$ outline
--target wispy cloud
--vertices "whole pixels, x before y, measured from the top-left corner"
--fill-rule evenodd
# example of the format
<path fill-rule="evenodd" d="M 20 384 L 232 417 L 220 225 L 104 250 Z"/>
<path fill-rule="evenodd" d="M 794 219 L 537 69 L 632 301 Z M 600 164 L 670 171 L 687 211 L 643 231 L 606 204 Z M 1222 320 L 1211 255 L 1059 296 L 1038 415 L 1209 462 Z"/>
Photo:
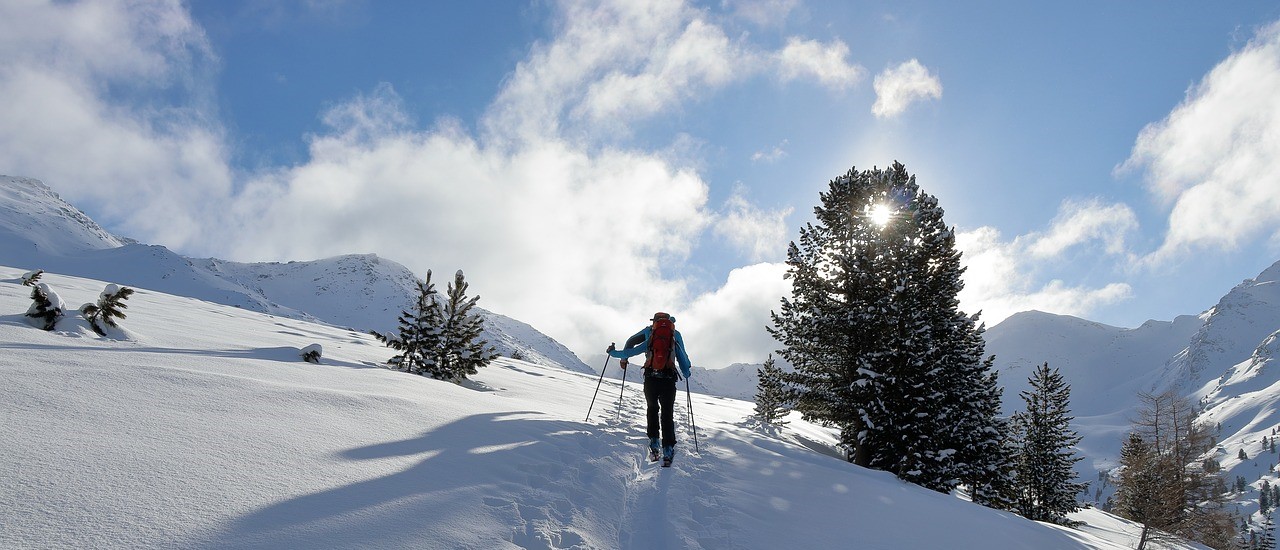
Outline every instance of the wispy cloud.
<path fill-rule="evenodd" d="M 752 204 L 745 196 L 745 190 L 739 186 L 725 203 L 723 211 L 714 223 L 714 231 L 717 235 L 745 254 L 753 261 L 779 259 L 785 252 L 789 228 L 786 223 L 786 219 L 794 210 L 788 207 L 777 211 L 765 211 Z"/>
<path fill-rule="evenodd" d="M 1064 202 L 1048 233 L 1030 236 L 1028 250 L 1034 256 L 1042 258 L 1055 257 L 1072 247 L 1094 241 L 1102 242 L 1106 254 L 1122 254 L 1127 252 L 1126 238 L 1138 229 L 1137 217 L 1128 206 L 1120 203 L 1105 204 L 1095 199 L 1087 201 L 1068 200 Z"/>
<path fill-rule="evenodd" d="M 1145 259 L 1157 265 L 1195 250 L 1213 247 L 1232 249 L 1247 240 L 1267 238 L 1280 221 L 1280 108 L 1280 21 L 1259 29 L 1250 42 L 1212 69 L 1165 119 L 1147 126 L 1139 134 L 1130 157 L 1118 171 L 1143 170 L 1148 188 L 1171 209 L 1168 229 L 1161 247 Z"/>
<path fill-rule="evenodd" d="M 877 98 L 872 108 L 873 114 L 879 118 L 890 118 L 901 114 L 913 103 L 924 100 L 941 98 L 943 90 L 940 80 L 916 59 L 912 59 L 895 67 L 887 69 L 875 77 L 873 85 Z"/>
<path fill-rule="evenodd" d="M 1122 204 L 1105 205 L 1097 201 L 1065 201 L 1050 227 L 1043 233 L 1033 232 L 1006 241 L 996 228 L 984 227 L 957 234 L 957 246 L 962 252 L 966 268 L 964 289 L 960 295 L 962 307 L 969 312 L 983 311 L 982 319 L 991 326 L 1016 312 L 1032 309 L 1068 315 L 1086 315 L 1097 309 L 1130 298 L 1132 288 L 1124 282 L 1112 282 L 1099 287 L 1071 286 L 1059 279 L 1043 280 L 1043 276 L 1066 251 L 1074 247 L 1086 247 L 1093 251 L 1122 256 L 1128 254 L 1123 236 L 1136 229 L 1133 213 Z"/>
<path fill-rule="evenodd" d="M 786 22 L 788 18 L 800 5 L 800 0 L 725 0 L 721 3 L 737 16 L 761 27 L 780 27 Z"/>
<path fill-rule="evenodd" d="M 774 58 L 780 68 L 780 76 L 786 81 L 804 78 L 814 78 L 827 87 L 838 90 L 850 88 L 861 82 L 866 72 L 863 67 L 848 60 L 850 53 L 848 46 L 838 39 L 825 44 L 818 41 L 792 37 L 781 51 L 774 54 Z"/>
<path fill-rule="evenodd" d="M 784 140 L 767 151 L 757 151 L 751 155 L 752 162 L 763 162 L 770 163 L 775 162 L 783 158 L 787 155 L 786 148 L 788 141 Z"/>

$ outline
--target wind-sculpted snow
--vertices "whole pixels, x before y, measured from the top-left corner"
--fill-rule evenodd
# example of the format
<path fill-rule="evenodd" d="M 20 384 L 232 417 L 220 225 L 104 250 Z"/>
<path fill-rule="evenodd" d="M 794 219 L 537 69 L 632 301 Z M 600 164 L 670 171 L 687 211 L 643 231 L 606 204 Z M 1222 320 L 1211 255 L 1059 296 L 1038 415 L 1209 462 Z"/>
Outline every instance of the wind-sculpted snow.
<path fill-rule="evenodd" d="M 0 548 L 353 548 L 898 548 L 1009 549 L 1123 548 L 1131 538 L 1108 527 L 1076 531 L 1047 526 L 903 483 L 887 473 L 862 470 L 834 456 L 832 432 L 792 417 L 792 425 L 774 434 L 751 426 L 751 403 L 692 394 L 700 451 L 694 451 L 684 398 L 676 409 L 681 431 L 676 464 L 665 470 L 642 458 L 642 398 L 638 384 L 604 383 L 591 421 L 582 420 L 598 380 L 590 375 L 503 358 L 461 386 L 380 368 L 388 350 L 363 333 L 140 289 L 131 299 L 125 339 L 100 338 L 79 322 L 47 332 L 30 327 L 19 317 L 29 301 L 17 279 L 24 269 L 0 267 L 0 461 Z M 43 279 L 73 303 L 99 294 L 105 283 L 50 273 Z M 297 351 L 316 342 L 325 350 L 320 365 L 302 362 Z M 1095 511 L 1078 516 L 1105 526 L 1114 520 Z"/>

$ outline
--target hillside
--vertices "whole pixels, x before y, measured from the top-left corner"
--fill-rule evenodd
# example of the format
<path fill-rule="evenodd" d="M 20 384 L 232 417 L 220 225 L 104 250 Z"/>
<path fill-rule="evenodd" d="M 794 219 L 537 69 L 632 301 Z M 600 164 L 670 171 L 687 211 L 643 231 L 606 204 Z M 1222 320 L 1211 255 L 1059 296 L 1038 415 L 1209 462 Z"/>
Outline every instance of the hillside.
<path fill-rule="evenodd" d="M 1138 410 L 1138 392 L 1157 393 L 1168 390 L 1186 396 L 1200 407 L 1199 420 L 1215 430 L 1219 445 L 1205 456 L 1220 463 L 1225 486 L 1243 478 L 1247 490 L 1227 493 L 1232 510 L 1259 527 L 1265 519 L 1258 513 L 1260 488 L 1280 482 L 1276 453 L 1263 441 L 1280 433 L 1280 366 L 1276 362 L 1280 339 L 1280 261 L 1226 292 L 1215 306 L 1198 316 L 1181 316 L 1171 322 L 1151 321 L 1133 330 L 1112 327 L 1072 317 L 1035 312 L 1018 313 L 987 332 L 987 352 L 995 354 L 1005 389 L 1005 411 L 1016 411 L 1023 406 L 1016 393 L 1026 388 L 1028 368 L 1044 361 L 1060 369 L 1072 389 L 1072 409 L 1076 417 L 1074 426 L 1083 437 L 1078 451 L 1088 459 L 1077 467 L 1082 480 L 1096 482 L 1089 500 L 1103 502 L 1112 489 L 1097 486 L 1098 472 L 1109 472 L 1117 463 L 1120 446 Z"/>
<path fill-rule="evenodd" d="M 74 274 L 290 318 L 320 321 L 365 332 L 372 330 L 388 332 L 396 327 L 398 314 L 414 302 L 413 274 L 401 264 L 373 255 L 349 255 L 319 260 L 282 263 L 242 263 L 213 259 L 186 259 L 162 246 L 140 244 L 108 234 L 105 230 L 38 180 L 0 176 L 0 249 L 6 262 L 22 269 Z M 477 307 L 486 319 L 486 337 L 503 355 L 517 355 L 544 365 L 559 365 L 580 372 L 592 372 L 570 350 L 526 324 Z"/>
<path fill-rule="evenodd" d="M 751 403 L 692 394 L 700 452 L 694 451 L 682 403 L 677 415 L 684 431 L 675 467 L 666 470 L 641 460 L 641 398 L 635 383 L 625 387 L 620 409 L 616 384 L 605 385 L 590 421 L 582 421 L 597 381 L 590 375 L 504 358 L 461 386 L 379 368 L 390 352 L 363 333 L 140 289 L 130 301 L 129 316 L 111 339 L 95 336 L 79 318 L 65 318 L 53 333 L 32 328 L 20 314 L 29 304 L 27 289 L 15 282 L 23 270 L 0 266 L 0 437 L 9 444 L 0 447 L 0 547 L 37 548 L 305 548 L 374 547 L 475 548 L 906 548 L 1007 549 L 1124 548 L 1123 523 L 1095 512 L 1085 515 L 1099 525 L 1083 532 L 1047 526 L 903 483 L 887 473 L 864 470 L 831 456 L 832 434 L 797 419 L 780 435 L 748 428 Z M 45 280 L 71 304 L 94 298 L 105 282 L 47 273 Z M 321 365 L 300 362 L 297 349 L 316 342 L 325 348 Z"/>

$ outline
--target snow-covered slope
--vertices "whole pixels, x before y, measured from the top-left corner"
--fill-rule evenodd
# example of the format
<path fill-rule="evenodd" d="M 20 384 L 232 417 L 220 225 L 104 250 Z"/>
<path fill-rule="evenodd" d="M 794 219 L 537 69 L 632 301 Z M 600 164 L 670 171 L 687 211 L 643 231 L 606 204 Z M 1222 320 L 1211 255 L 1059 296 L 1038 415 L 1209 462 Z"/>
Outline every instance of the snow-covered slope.
<path fill-rule="evenodd" d="M 1198 316 L 1182 316 L 1171 322 L 1149 322 L 1136 329 L 1118 329 L 1072 317 L 1033 312 L 1016 314 L 987 332 L 987 352 L 996 354 L 1005 390 L 1005 412 L 1017 411 L 1023 406 L 1016 393 L 1026 388 L 1028 368 L 1043 361 L 1060 368 L 1071 387 L 1072 409 L 1076 416 L 1075 427 L 1083 437 L 1079 450 L 1088 460 L 1080 465 L 1079 473 L 1084 481 L 1096 480 L 1091 470 L 1106 471 L 1115 466 L 1123 436 L 1127 434 L 1138 407 L 1138 392 L 1176 391 L 1201 407 L 1200 420 L 1219 429 L 1219 446 L 1209 454 L 1223 466 L 1222 477 L 1229 485 L 1239 477 L 1244 478 L 1249 490 L 1229 495 L 1237 509 L 1246 515 L 1258 511 L 1258 492 L 1264 480 L 1273 485 L 1278 481 L 1276 454 L 1263 448 L 1263 441 L 1280 433 L 1280 365 L 1275 357 L 1280 350 L 1280 261 L 1227 292 L 1216 306 Z M 1260 525 L 1261 517 L 1254 515 L 1253 522 Z M 1248 458 L 1238 459 L 1241 449 Z M 1105 499 L 1106 491 L 1094 495 Z"/>
<path fill-rule="evenodd" d="M 1158 377 L 1167 362 L 1186 345 L 1201 323 L 1195 316 L 1180 316 L 1172 322 L 1149 321 L 1136 329 L 1122 329 L 1069 316 L 1030 311 L 1016 314 L 986 331 L 986 353 L 996 355 L 996 365 L 1004 391 L 1004 413 L 1009 414 L 1023 409 L 1025 405 L 1019 394 L 1029 388 L 1028 379 L 1035 366 L 1045 363 L 1060 370 L 1071 389 L 1071 409 L 1076 418 L 1075 427 L 1083 437 L 1078 449 L 1088 458 L 1079 473 L 1088 481 L 1095 471 L 1113 468 L 1122 440 L 1129 430 L 1129 421 L 1138 402 L 1139 391 L 1148 391 L 1159 382 Z"/>
<path fill-rule="evenodd" d="M 745 427 L 751 403 L 692 394 L 700 452 L 694 451 L 681 402 L 681 443 L 676 465 L 665 470 L 641 458 L 641 396 L 633 384 L 618 402 L 618 385 L 606 384 L 590 421 L 582 420 L 597 381 L 590 375 L 503 358 L 461 386 L 379 368 L 390 352 L 363 333 L 140 289 L 129 301 L 129 317 L 114 338 L 97 337 L 79 319 L 65 319 L 53 333 L 32 328 L 20 315 L 29 303 L 26 290 L 14 282 L 24 269 L 0 267 L 0 466 L 0 548 L 385 548 L 912 548 L 999 549 L 1126 548 L 1112 528 L 1077 531 L 1047 526 L 903 483 L 886 473 L 864 470 L 816 451 L 833 445 L 831 433 L 798 420 L 775 437 Z M 106 282 L 48 273 L 43 279 L 73 304 L 95 297 Z M 325 354 L 319 365 L 300 361 L 299 348 L 321 343 Z"/>
<path fill-rule="evenodd" d="M 189 259 L 160 246 L 139 244 L 112 236 L 38 180 L 0 176 L 0 258 L 16 267 L 71 274 L 179 295 L 290 318 L 317 320 L 341 327 L 388 332 L 396 328 L 398 314 L 414 302 L 413 273 L 398 263 L 372 255 L 350 255 L 320 260 L 283 263 L 241 263 L 212 259 Z M 518 355 L 539 364 L 556 365 L 580 372 L 592 372 L 567 348 L 526 324 L 489 311 L 481 310 L 487 321 L 485 337 L 504 355 Z"/>
<path fill-rule="evenodd" d="M 1166 386 L 1177 388 L 1198 398 L 1212 392 L 1227 369 L 1250 358 L 1254 349 L 1273 332 L 1280 329 L 1280 261 L 1253 278 L 1246 280 L 1232 289 L 1211 309 L 1206 313 L 1203 325 L 1192 338 L 1187 348 L 1174 359 L 1163 376 Z"/>
<path fill-rule="evenodd" d="M 0 256 L 12 264 L 23 264 L 33 257 L 68 254 L 123 246 L 126 241 L 112 236 L 82 212 L 66 203 L 51 189 L 38 180 L 0 175 L 0 233 L 27 236 L 23 239 L 0 239 Z"/>

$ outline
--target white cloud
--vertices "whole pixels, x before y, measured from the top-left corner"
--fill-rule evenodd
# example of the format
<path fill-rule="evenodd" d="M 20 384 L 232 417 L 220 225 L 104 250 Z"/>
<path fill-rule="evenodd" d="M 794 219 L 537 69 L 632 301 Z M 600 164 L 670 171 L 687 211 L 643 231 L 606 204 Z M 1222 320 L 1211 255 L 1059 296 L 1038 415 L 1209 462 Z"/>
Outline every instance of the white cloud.
<path fill-rule="evenodd" d="M 783 278 L 788 266 L 780 263 L 761 263 L 734 269 L 729 275 L 724 285 L 716 291 L 699 296 L 689 308 L 687 317 L 698 320 L 696 324 L 686 324 L 683 320 L 679 321 L 681 331 L 690 348 L 691 358 L 695 365 L 715 368 L 736 363 L 761 363 L 780 346 L 768 333 L 765 327 L 772 326 L 770 312 L 779 309 L 781 298 L 791 294 L 791 282 Z"/>
<path fill-rule="evenodd" d="M 1029 252 L 1034 256 L 1043 258 L 1057 256 L 1067 249 L 1093 240 L 1102 241 L 1105 245 L 1105 252 L 1109 254 L 1121 254 L 1127 251 L 1125 238 L 1139 227 L 1136 216 L 1127 205 L 1117 203 L 1106 205 L 1095 199 L 1090 201 L 1065 201 L 1048 234 L 1036 236 L 1029 246 Z"/>
<path fill-rule="evenodd" d="M 228 195 L 231 183 L 221 126 L 207 120 L 208 73 L 216 61 L 202 31 L 196 27 L 179 1 L 166 2 L 0 3 L 0 108 L 0 166 L 11 173 L 42 178 L 72 200 L 101 212 L 103 222 L 115 224 L 126 234 L 142 238 L 164 233 L 167 245 L 182 246 L 199 239 L 201 225 L 212 222 L 215 212 L 203 207 Z"/>
<path fill-rule="evenodd" d="M 967 269 L 964 277 L 965 287 L 960 294 L 961 307 L 970 313 L 982 311 L 982 322 L 993 325 L 1015 313 L 1031 309 L 1069 315 L 1086 315 L 1097 308 L 1127 299 L 1131 293 L 1130 287 L 1123 283 L 1110 283 L 1101 288 L 1069 287 L 1059 279 L 1042 284 L 1036 284 L 1034 274 L 1036 267 L 1017 241 L 1005 243 L 995 228 L 983 227 L 975 230 L 957 234 L 957 247 L 963 252 L 963 262 Z"/>
<path fill-rule="evenodd" d="M 103 2 L 0 4 L 0 161 L 5 170 L 41 178 L 131 237 L 170 246 L 183 253 L 216 255 L 238 260 L 308 259 L 347 253 L 373 252 L 408 265 L 418 273 L 463 268 L 484 306 L 531 323 L 583 354 L 631 331 L 656 308 L 676 311 L 687 334 L 708 339 L 694 344 L 701 367 L 723 366 L 731 356 L 756 361 L 774 345 L 758 334 L 785 287 L 780 270 L 756 266 L 733 271 L 723 288 L 698 297 L 683 273 L 688 256 L 715 225 L 714 233 L 759 259 L 782 248 L 786 211 L 766 213 L 737 195 L 719 216 L 708 209 L 708 187 L 690 160 L 672 152 L 611 147 L 609 136 L 637 120 L 668 112 L 728 85 L 774 71 L 784 80 L 811 79 L 838 90 L 857 84 L 863 69 L 849 62 L 847 45 L 794 39 L 779 54 L 727 34 L 707 13 L 676 0 L 649 2 L 568 2 L 555 4 L 554 37 L 535 45 L 507 78 L 473 134 L 461 123 L 445 119 L 419 129 L 392 87 L 367 83 L 368 93 L 339 102 L 321 116 L 326 129 L 307 137 L 308 157 L 297 164 L 237 173 L 230 165 L 229 138 L 217 120 L 214 71 L 219 61 L 180 0 Z M 759 311 L 749 318 L 727 309 L 746 300 Z M 346 2 L 319 2 L 308 6 L 346 9 Z M 744 323 L 728 332 L 710 328 L 731 321 Z M 696 141 L 679 136 L 676 147 Z"/>
<path fill-rule="evenodd" d="M 780 68 L 780 76 L 786 81 L 811 77 L 815 78 L 824 85 L 835 90 L 843 90 L 857 85 L 865 75 L 865 69 L 859 65 L 848 61 L 849 49 L 845 43 L 837 39 L 828 44 L 823 44 L 815 40 L 807 40 L 797 37 L 791 37 L 781 51 L 774 54 L 774 58 Z"/>
<path fill-rule="evenodd" d="M 1262 28 L 1242 49 L 1229 56 L 1186 93 L 1186 98 L 1163 120 L 1149 125 L 1140 132 L 1129 159 L 1118 170 L 1144 169 L 1147 186 L 1166 204 L 1172 204 L 1168 229 L 1162 246 L 1146 259 L 1157 264 L 1173 259 L 1189 251 L 1214 247 L 1235 248 L 1244 240 L 1265 239 L 1280 223 L 1280 114 L 1280 46 L 1280 21 Z"/>
<path fill-rule="evenodd" d="M 783 158 L 787 155 L 786 147 L 789 140 L 784 140 L 769 151 L 757 151 L 751 155 L 752 162 L 763 162 L 770 163 L 775 162 Z"/>
<path fill-rule="evenodd" d="M 800 6 L 800 0 L 724 0 L 723 4 L 737 16 L 762 27 L 780 27 L 785 23 L 792 12 Z"/>
<path fill-rule="evenodd" d="M 889 118 L 901 114 L 914 102 L 929 99 L 939 99 L 942 95 L 942 86 L 940 80 L 914 58 L 894 68 L 887 69 L 875 77 L 873 86 L 878 98 L 872 108 L 873 115 L 880 118 Z"/>
<path fill-rule="evenodd" d="M 789 231 L 786 219 L 794 209 L 789 207 L 778 211 L 765 211 L 756 207 L 746 199 L 743 188 L 739 187 L 725 202 L 724 211 L 715 222 L 714 232 L 743 252 L 753 261 L 760 261 L 777 258 L 784 255 Z"/>
<path fill-rule="evenodd" d="M 399 103 L 389 86 L 337 107 L 324 118 L 335 126 L 311 140 L 309 162 L 250 180 L 235 207 L 234 234 L 223 236 L 235 257 L 283 259 L 323 257 L 356 251 L 373 252 L 400 261 L 420 273 L 429 268 L 445 272 L 462 267 L 485 306 L 534 324 L 579 351 L 635 328 L 629 323 L 658 306 L 672 308 L 688 301 L 683 280 L 667 278 L 660 266 L 681 264 L 712 217 L 705 207 L 708 186 L 695 174 L 647 153 L 617 150 L 587 154 L 559 141 L 532 142 L 514 151 L 484 147 L 455 126 L 444 124 L 431 131 L 416 131 L 384 122 L 400 120 Z"/>

